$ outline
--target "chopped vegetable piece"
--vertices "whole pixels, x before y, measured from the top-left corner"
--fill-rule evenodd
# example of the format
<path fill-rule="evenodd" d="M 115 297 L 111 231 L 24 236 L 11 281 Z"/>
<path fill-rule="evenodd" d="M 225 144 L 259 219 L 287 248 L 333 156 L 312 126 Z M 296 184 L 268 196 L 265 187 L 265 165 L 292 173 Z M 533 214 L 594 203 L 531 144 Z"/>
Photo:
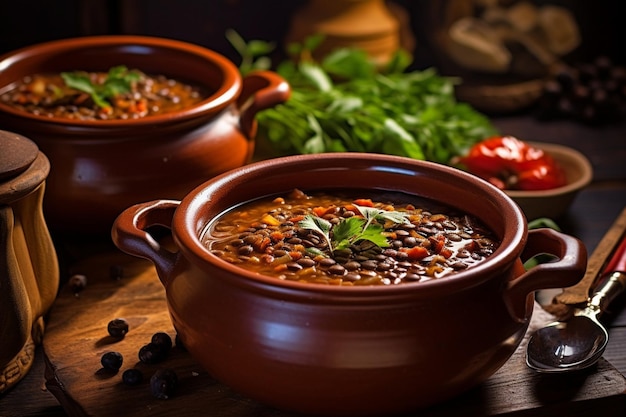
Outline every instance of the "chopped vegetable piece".
<path fill-rule="evenodd" d="M 468 171 L 477 175 L 501 189 L 520 190 L 543 190 L 556 188 L 566 184 L 566 179 L 563 170 L 551 156 L 540 149 L 534 147 L 512 136 L 494 136 L 473 146 L 465 156 L 458 158 L 458 163 L 466 167 Z"/>

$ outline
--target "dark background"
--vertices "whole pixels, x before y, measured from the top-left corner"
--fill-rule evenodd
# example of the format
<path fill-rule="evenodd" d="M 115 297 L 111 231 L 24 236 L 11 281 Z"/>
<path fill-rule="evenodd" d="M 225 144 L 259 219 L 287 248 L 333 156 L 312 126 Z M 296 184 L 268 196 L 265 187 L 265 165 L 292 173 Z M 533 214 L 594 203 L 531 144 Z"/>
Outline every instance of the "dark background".
<path fill-rule="evenodd" d="M 226 28 L 233 28 L 247 40 L 258 39 L 278 42 L 279 46 L 288 28 L 290 17 L 307 0 L 63 0 L 1 0 L 0 5 L 0 53 L 43 41 L 76 36 L 108 34 L 134 34 L 160 36 L 192 42 L 211 48 L 236 61 L 238 56 L 224 37 Z M 574 13 L 581 29 L 583 44 L 569 59 L 577 61 L 589 61 L 602 54 L 611 57 L 615 63 L 626 64 L 626 18 L 623 0 L 554 0 L 535 3 L 553 3 L 569 7 Z M 433 28 L 432 9 L 441 5 L 443 0 L 390 0 L 404 8 L 409 14 L 411 28 L 416 39 L 414 54 L 417 66 L 424 67 L 436 64 L 429 38 Z M 499 0 L 507 4 L 513 0 Z"/>

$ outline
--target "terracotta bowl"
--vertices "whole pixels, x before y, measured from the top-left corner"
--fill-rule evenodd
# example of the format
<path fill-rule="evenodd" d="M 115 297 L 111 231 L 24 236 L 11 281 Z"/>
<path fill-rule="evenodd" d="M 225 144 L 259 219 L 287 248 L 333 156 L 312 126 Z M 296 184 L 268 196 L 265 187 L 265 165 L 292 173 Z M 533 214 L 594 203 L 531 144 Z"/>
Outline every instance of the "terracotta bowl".
<path fill-rule="evenodd" d="M 508 360 L 524 336 L 532 313 L 534 290 L 570 286 L 582 278 L 586 265 L 586 250 L 578 239 L 545 228 L 528 232 L 522 211 L 505 194 L 477 177 L 447 166 L 388 155 L 331 153 L 293 156 L 257 162 L 216 177 L 193 190 L 182 201 L 156 200 L 129 207 L 117 219 L 112 230 L 113 241 L 123 251 L 152 261 L 165 288 L 172 321 L 186 348 L 214 377 L 247 396 L 279 408 L 317 415 L 388 415 L 423 407 L 448 399 L 484 381 Z M 392 286 L 347 287 L 284 281 L 246 271 L 211 254 L 198 238 L 209 221 L 224 211 L 255 198 L 296 189 L 333 191 L 339 189 L 397 191 L 432 199 L 479 217 L 501 240 L 501 245 L 487 261 L 447 278 Z M 555 254 L 560 260 L 524 271 L 521 260 L 543 252 Z M 175 248 L 159 242 L 149 231 L 157 224 L 170 228 Z"/>
<path fill-rule="evenodd" d="M 253 153 L 256 128 L 255 115 L 260 111 L 285 101 L 291 93 L 288 84 L 274 72 L 258 72 L 242 78 L 236 66 L 222 55 L 197 45 L 166 39 L 136 36 L 100 36 L 67 39 L 29 46 L 0 57 L 0 92 L 23 77 L 34 73 L 84 70 L 89 71 L 106 71 L 113 66 L 122 65 L 151 74 L 160 74 L 206 87 L 212 94 L 196 106 L 172 113 L 131 120 L 73 121 L 34 115 L 20 111 L 0 102 L 0 124 L 4 129 L 24 135 L 35 142 L 50 161 L 51 167 L 44 204 L 44 211 L 50 228 L 58 231 L 109 232 L 114 218 L 125 208 L 135 203 L 157 198 L 181 198 L 192 189 L 213 176 L 248 163 Z"/>
<path fill-rule="evenodd" d="M 555 160 L 564 170 L 567 181 L 566 185 L 553 189 L 532 191 L 510 190 L 505 191 L 522 209 L 528 220 L 532 220 L 543 217 L 557 219 L 565 214 L 579 192 L 589 184 L 593 177 L 593 171 L 591 163 L 582 153 L 570 147 L 554 144 L 545 143 L 529 142 L 531 146 L 541 149 L 552 156 Z"/>

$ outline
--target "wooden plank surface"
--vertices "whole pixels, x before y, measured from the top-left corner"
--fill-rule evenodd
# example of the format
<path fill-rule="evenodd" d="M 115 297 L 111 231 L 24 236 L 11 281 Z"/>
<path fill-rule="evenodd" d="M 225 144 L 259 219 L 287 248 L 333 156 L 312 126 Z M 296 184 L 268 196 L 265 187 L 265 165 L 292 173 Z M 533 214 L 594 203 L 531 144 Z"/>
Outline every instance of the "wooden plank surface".
<path fill-rule="evenodd" d="M 149 341 L 153 332 L 164 331 L 175 337 L 167 312 L 164 291 L 150 263 L 116 252 L 91 257 L 74 267 L 74 271 L 85 273 L 89 285 L 77 295 L 66 286 L 62 289 L 51 313 L 43 344 L 46 361 L 46 386 L 61 403 L 69 416 L 135 417 L 152 416 L 209 415 L 214 417 L 243 416 L 285 417 L 293 414 L 270 408 L 242 396 L 216 381 L 194 361 L 186 351 L 175 347 L 167 360 L 161 364 L 147 365 L 140 363 L 137 356 L 138 349 Z M 487 381 L 469 392 L 438 406 L 416 412 L 421 416 L 486 416 L 523 415 L 550 416 L 559 413 L 569 416 L 584 416 L 604 410 L 602 416 L 623 416 L 626 411 L 626 379 L 605 360 L 601 360 L 597 367 L 582 373 L 565 376 L 538 374 L 525 367 L 523 343 L 508 363 Z M 167 400 L 158 400 L 151 395 L 146 381 L 136 388 L 122 385 L 121 375 L 124 370 L 135 366 L 143 370 L 147 380 L 155 369 L 162 367 L 173 368 L 178 374 L 181 383 L 176 395 Z M 117 375 L 102 371 L 100 356 L 108 350 L 117 350 L 125 356 L 123 365 Z M 106 330 L 107 322 L 116 317 L 125 317 L 130 325 L 130 331 L 123 340 L 111 339 Z M 551 318 L 542 310 L 536 307 L 531 329 L 544 323 Z M 120 279 L 112 279 L 109 268 L 115 265 L 123 266 L 124 276 Z"/>

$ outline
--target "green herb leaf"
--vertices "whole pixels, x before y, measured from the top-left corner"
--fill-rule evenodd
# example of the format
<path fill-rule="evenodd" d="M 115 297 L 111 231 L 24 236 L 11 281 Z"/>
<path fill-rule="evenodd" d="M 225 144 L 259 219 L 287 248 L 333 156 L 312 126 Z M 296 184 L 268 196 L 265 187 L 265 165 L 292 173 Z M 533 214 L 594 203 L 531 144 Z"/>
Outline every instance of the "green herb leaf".
<path fill-rule="evenodd" d="M 242 60 L 239 67 L 241 73 L 244 75 L 254 70 L 265 70 L 270 68 L 271 64 L 271 60 L 264 55 L 268 54 L 275 49 L 275 45 L 272 43 L 258 40 L 254 40 L 247 43 L 234 29 L 228 29 L 225 33 L 226 38 L 241 56 Z"/>
<path fill-rule="evenodd" d="M 541 217 L 543 218 L 538 218 L 528 222 L 528 229 L 546 228 L 550 228 L 555 230 L 557 231 L 561 231 L 561 229 L 555 221 L 549 218 Z"/>
<path fill-rule="evenodd" d="M 409 223 L 408 214 L 404 212 L 398 211 L 389 211 L 372 207 L 361 206 L 356 204 L 353 204 L 366 219 L 370 223 L 374 220 L 380 220 L 384 221 L 387 220 L 399 224 L 404 224 Z"/>
<path fill-rule="evenodd" d="M 309 80 L 312 85 L 318 90 L 324 92 L 329 91 L 333 88 L 333 84 L 328 74 L 323 71 L 321 67 L 307 62 L 303 62 L 299 64 L 299 69 L 304 77 Z"/>
<path fill-rule="evenodd" d="M 61 74 L 67 86 L 91 94 L 95 93 L 95 88 L 87 74 L 78 72 L 72 73 L 68 73 L 64 72 Z"/>
<path fill-rule="evenodd" d="M 346 248 L 355 243 L 361 240 L 368 240 L 380 247 L 386 247 L 390 245 L 384 233 L 383 225 L 375 223 L 379 221 L 391 221 L 395 223 L 404 223 L 409 222 L 407 214 L 402 212 L 390 211 L 372 207 L 367 207 L 354 204 L 363 217 L 357 216 L 342 219 L 340 222 L 334 225 L 326 220 L 310 214 L 299 222 L 299 226 L 303 228 L 315 231 L 324 237 L 331 253 L 335 250 Z"/>
<path fill-rule="evenodd" d="M 368 57 L 368 54 L 363 50 L 353 50 L 346 48 L 341 48 L 328 55 L 323 62 L 324 70 L 341 78 L 350 79 L 367 79 L 373 77 L 376 72 L 376 67 Z"/>
<path fill-rule="evenodd" d="M 317 216 L 307 215 L 304 219 L 299 222 L 300 227 L 318 232 L 325 239 L 327 243 L 329 248 L 332 248 L 332 243 L 330 239 L 330 231 L 332 227 L 332 224 L 326 220 Z"/>
<path fill-rule="evenodd" d="M 387 237 L 383 233 L 383 227 L 377 224 L 372 224 L 367 227 L 355 240 L 355 242 L 359 240 L 367 240 L 373 243 L 382 248 L 390 246 Z"/>
<path fill-rule="evenodd" d="M 358 237 L 362 234 L 363 229 L 366 222 L 363 218 L 355 217 L 351 217 L 342 220 L 333 227 L 332 239 L 333 243 L 333 250 L 342 249 L 347 247 L 354 243 Z"/>
<path fill-rule="evenodd" d="M 86 72 L 64 72 L 60 74 L 67 86 L 86 93 L 90 95 L 96 105 L 103 108 L 112 106 L 108 100 L 119 95 L 131 92 L 132 84 L 141 78 L 140 72 L 134 71 L 130 71 L 124 66 L 117 66 L 109 69 L 107 76 L 102 84 L 94 84 Z"/>

